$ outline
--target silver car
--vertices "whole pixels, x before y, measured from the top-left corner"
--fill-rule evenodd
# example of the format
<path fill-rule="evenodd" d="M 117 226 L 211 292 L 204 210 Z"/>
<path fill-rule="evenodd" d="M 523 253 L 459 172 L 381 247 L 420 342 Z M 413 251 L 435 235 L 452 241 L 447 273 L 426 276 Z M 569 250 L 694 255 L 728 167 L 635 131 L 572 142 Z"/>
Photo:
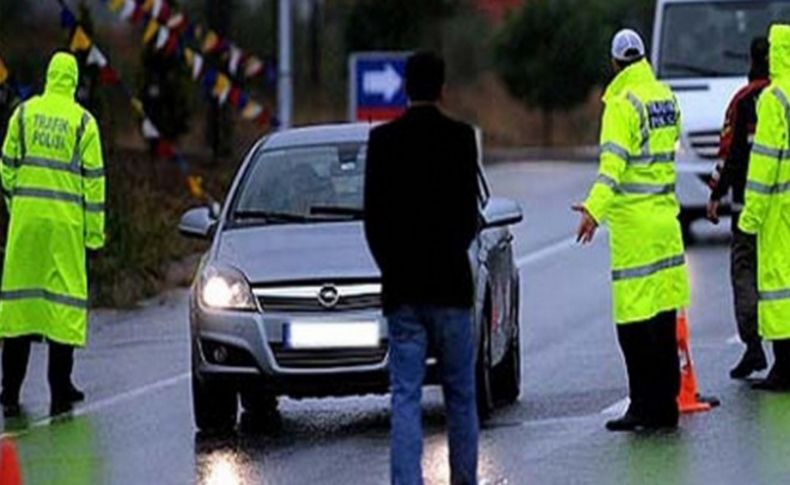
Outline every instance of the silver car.
<path fill-rule="evenodd" d="M 279 396 L 316 397 L 388 392 L 387 321 L 382 315 L 380 274 L 367 248 L 361 219 L 368 124 L 344 124 L 286 130 L 263 138 L 253 147 L 241 165 L 222 208 L 195 208 L 183 215 L 179 228 L 183 235 L 212 239 L 210 248 L 203 258 L 191 289 L 190 314 L 194 418 L 199 429 L 226 429 L 235 426 L 240 402 L 246 414 L 272 416 Z M 482 229 L 469 251 L 476 282 L 474 322 L 478 344 L 477 379 L 480 415 L 486 418 L 496 403 L 516 401 L 520 392 L 519 303 L 519 277 L 513 256 L 512 235 L 508 227 L 523 219 L 519 205 L 512 201 L 492 198 L 481 167 L 480 173 Z M 436 384 L 436 359 L 429 356 L 427 384 Z"/>

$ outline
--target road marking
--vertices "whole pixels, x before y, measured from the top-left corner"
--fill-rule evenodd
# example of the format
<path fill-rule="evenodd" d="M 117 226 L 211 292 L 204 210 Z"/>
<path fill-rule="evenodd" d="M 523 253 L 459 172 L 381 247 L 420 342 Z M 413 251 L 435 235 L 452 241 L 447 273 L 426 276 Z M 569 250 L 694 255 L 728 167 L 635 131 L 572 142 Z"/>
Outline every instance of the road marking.
<path fill-rule="evenodd" d="M 726 343 L 729 345 L 736 345 L 741 343 L 740 336 L 736 334 L 727 339 Z"/>
<path fill-rule="evenodd" d="M 516 260 L 517 267 L 521 268 L 552 256 L 567 249 L 571 249 L 576 242 L 576 236 L 571 236 L 538 250 L 521 257 Z"/>
<path fill-rule="evenodd" d="M 603 415 L 620 415 L 625 414 L 630 404 L 630 397 L 625 397 L 606 408 L 600 413 Z"/>
<path fill-rule="evenodd" d="M 191 375 L 190 371 L 170 378 L 165 379 L 113 396 L 98 401 L 86 403 L 84 406 L 75 407 L 72 411 L 54 417 L 50 416 L 34 421 L 25 428 L 17 431 L 5 432 L 0 434 L 0 438 L 16 437 L 24 434 L 35 428 L 44 427 L 65 418 L 82 416 L 102 409 L 110 407 L 125 401 L 129 401 L 137 398 L 143 395 L 163 389 L 177 384 L 188 379 Z"/>

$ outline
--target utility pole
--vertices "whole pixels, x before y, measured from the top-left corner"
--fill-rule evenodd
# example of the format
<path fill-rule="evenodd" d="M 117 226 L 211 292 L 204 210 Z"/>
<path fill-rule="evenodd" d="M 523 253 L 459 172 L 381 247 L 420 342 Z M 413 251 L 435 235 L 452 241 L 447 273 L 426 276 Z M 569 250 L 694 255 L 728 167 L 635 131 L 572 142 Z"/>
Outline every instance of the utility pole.
<path fill-rule="evenodd" d="M 282 129 L 286 129 L 290 127 L 292 123 L 293 94 L 292 89 L 292 46 L 291 23 L 291 9 L 290 0 L 279 0 L 278 31 L 279 35 L 278 38 L 279 50 L 278 57 L 278 82 L 277 87 L 278 118 Z"/>

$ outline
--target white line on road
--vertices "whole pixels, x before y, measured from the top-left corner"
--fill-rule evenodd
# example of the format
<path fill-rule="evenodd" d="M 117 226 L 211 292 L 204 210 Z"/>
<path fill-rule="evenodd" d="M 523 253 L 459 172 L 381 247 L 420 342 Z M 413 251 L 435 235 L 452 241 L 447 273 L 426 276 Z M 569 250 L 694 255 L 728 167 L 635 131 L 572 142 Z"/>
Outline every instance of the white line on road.
<path fill-rule="evenodd" d="M 517 259 L 516 264 L 520 268 L 552 256 L 567 249 L 571 249 L 576 241 L 576 237 L 572 236 L 549 245 L 543 248 L 528 254 Z"/>
<path fill-rule="evenodd" d="M 157 391 L 177 384 L 189 378 L 191 373 L 187 372 L 182 374 L 146 385 L 126 392 L 78 407 L 62 416 L 48 417 L 32 422 L 28 427 L 19 431 L 1 433 L 0 438 L 14 437 L 23 434 L 29 430 L 35 428 L 47 426 L 60 419 L 67 417 L 77 417 L 109 407 L 125 401 L 129 401 L 148 393 Z"/>
<path fill-rule="evenodd" d="M 601 412 L 602 415 L 620 415 L 625 414 L 630 403 L 630 398 L 626 397 L 616 402 L 602 411 Z"/>

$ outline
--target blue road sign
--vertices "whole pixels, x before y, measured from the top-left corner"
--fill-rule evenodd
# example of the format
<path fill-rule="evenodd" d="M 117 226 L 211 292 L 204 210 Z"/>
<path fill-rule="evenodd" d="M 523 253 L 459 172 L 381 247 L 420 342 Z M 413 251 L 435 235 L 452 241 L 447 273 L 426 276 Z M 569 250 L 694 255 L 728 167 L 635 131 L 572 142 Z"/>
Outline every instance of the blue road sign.
<path fill-rule="evenodd" d="M 377 121 L 393 119 L 402 113 L 407 108 L 407 100 L 404 88 L 406 60 L 409 54 L 405 52 L 360 52 L 351 54 L 349 61 L 349 120 L 354 121 Z"/>

